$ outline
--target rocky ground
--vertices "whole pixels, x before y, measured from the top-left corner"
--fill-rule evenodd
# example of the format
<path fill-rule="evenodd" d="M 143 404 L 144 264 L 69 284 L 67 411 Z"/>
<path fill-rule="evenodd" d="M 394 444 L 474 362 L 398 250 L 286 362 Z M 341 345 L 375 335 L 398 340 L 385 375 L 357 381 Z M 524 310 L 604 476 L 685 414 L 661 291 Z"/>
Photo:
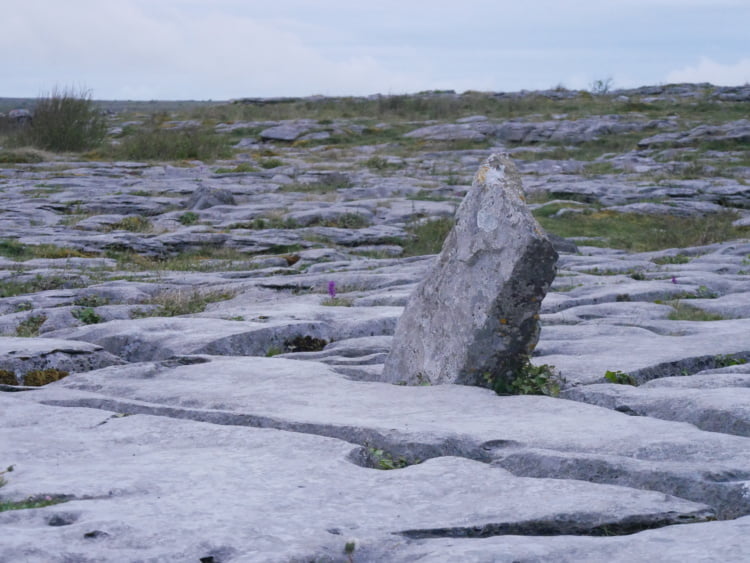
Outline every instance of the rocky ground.
<path fill-rule="evenodd" d="M 42 162 L 0 164 L 0 404 L 0 477 L 0 561 L 232 561 L 737 561 L 750 559 L 750 239 L 749 89 L 678 85 L 591 96 L 569 91 L 493 95 L 509 116 L 462 111 L 444 118 L 272 117 L 286 101 L 268 105 L 265 119 L 212 120 L 189 114 L 160 125 L 184 131 L 201 119 L 232 144 L 232 157 L 215 161 L 104 161 L 89 155 L 43 155 Z M 557 276 L 542 305 L 542 333 L 532 363 L 542 367 L 519 392 L 547 392 L 500 396 L 488 389 L 456 385 L 402 386 L 378 382 L 403 305 L 431 262 L 479 163 L 497 151 L 509 152 L 519 164 L 530 205 L 560 251 Z M 118 112 L 112 116 L 111 142 L 118 143 L 146 118 Z M 462 97 L 438 93 L 415 98 L 438 104 Z"/>

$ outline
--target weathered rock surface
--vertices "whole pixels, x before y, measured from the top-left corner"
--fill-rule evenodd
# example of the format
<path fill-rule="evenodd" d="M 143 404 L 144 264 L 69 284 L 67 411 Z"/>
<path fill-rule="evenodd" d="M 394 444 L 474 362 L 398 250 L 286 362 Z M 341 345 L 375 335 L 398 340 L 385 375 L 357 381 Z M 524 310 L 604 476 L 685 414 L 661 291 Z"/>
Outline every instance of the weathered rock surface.
<path fill-rule="evenodd" d="M 304 134 L 309 132 L 316 123 L 311 120 L 300 120 L 283 123 L 263 130 L 260 134 L 261 138 L 267 140 L 293 141 Z"/>
<path fill-rule="evenodd" d="M 588 93 L 559 89 L 533 93 L 496 93 L 482 109 L 459 110 L 477 94 L 424 93 L 456 118 L 375 123 L 370 119 L 268 119 L 218 124 L 215 129 L 236 152 L 225 161 L 181 163 L 76 161 L 44 153 L 45 162 L 0 164 L 0 382 L 0 463 L 2 504 L 50 495 L 60 505 L 0 512 L 0 561 L 54 562 L 89 561 L 358 561 L 748 561 L 750 446 L 746 391 L 750 385 L 749 299 L 750 245 L 743 230 L 710 245 L 700 241 L 646 253 L 601 247 L 607 234 L 556 240 L 558 273 L 539 310 L 543 329 L 531 363 L 550 364 L 563 373 L 562 398 L 494 395 L 490 390 L 462 385 L 396 387 L 380 380 L 406 302 L 437 261 L 421 243 L 448 226 L 477 169 L 494 152 L 505 149 L 516 161 L 535 214 L 562 222 L 601 216 L 645 220 L 714 221 L 725 216 L 737 227 L 750 222 L 750 169 L 742 120 L 742 107 L 750 98 L 750 87 L 675 84 L 621 91 L 599 98 L 587 114 Z M 42 388 L 17 385 L 28 370 L 52 368 L 71 374 Z M 125 135 L 143 123 L 110 116 L 112 134 Z M 168 126 L 189 128 L 192 116 L 179 116 Z M 274 100 L 273 114 L 283 115 L 290 100 Z M 706 123 L 696 103 L 713 105 Z M 706 238 L 723 231 L 707 226 Z M 14 153 L 0 148 L 3 163 Z M 356 537 L 353 555 L 344 551 Z"/>
<path fill-rule="evenodd" d="M 110 354 L 98 346 L 73 340 L 0 337 L 0 370 L 6 370 L 14 373 L 19 384 L 23 385 L 25 375 L 31 371 L 53 369 L 69 372 L 87 371 L 124 363 L 120 357 Z"/>
<path fill-rule="evenodd" d="M 643 139 L 638 142 L 639 147 L 651 147 L 656 145 L 665 144 L 677 146 L 682 146 L 694 144 L 700 141 L 717 141 L 746 142 L 750 141 L 750 120 L 743 119 L 717 126 L 702 125 L 694 128 L 686 132 L 665 133 Z"/>
<path fill-rule="evenodd" d="M 14 532 L 4 536 L 1 555 L 5 561 L 121 560 L 149 559 L 168 561 L 208 559 L 221 561 L 344 560 L 344 544 L 357 537 L 358 548 L 373 547 L 396 535 L 407 537 L 495 534 L 497 530 L 529 532 L 552 527 L 563 533 L 585 533 L 599 529 L 634 529 L 710 519 L 712 512 L 706 506 L 657 493 L 582 482 L 516 477 L 504 470 L 457 457 L 444 457 L 402 470 L 387 472 L 357 466 L 352 460 L 353 446 L 343 441 L 269 429 L 253 429 L 139 415 L 123 417 L 111 416 L 94 409 L 67 409 L 0 398 L 4 421 L 13 421 L 13 430 L 2 424 L 3 453 L 18 464 L 6 493 L 17 498 L 40 494 L 67 498 L 69 502 L 41 509 L 0 513 L 0 525 Z M 64 424 L 67 431 L 60 437 L 58 427 Z M 469 514 L 464 507 L 468 501 L 473 507 Z M 162 523 L 155 530 L 155 517 Z"/>
<path fill-rule="evenodd" d="M 199 187 L 190 197 L 186 204 L 187 208 L 193 210 L 201 210 L 220 205 L 235 205 L 236 203 L 232 193 L 227 190 L 215 188 Z"/>
<path fill-rule="evenodd" d="M 168 361 L 139 363 L 72 375 L 56 384 L 22 395 L 26 400 L 61 406 L 98 408 L 117 413 L 147 414 L 227 425 L 252 426 L 327 436 L 382 450 L 410 462 L 445 456 L 458 456 L 489 463 L 519 475 L 584 480 L 659 491 L 712 506 L 722 519 L 750 513 L 750 496 L 743 492 L 750 477 L 750 438 L 699 430 L 690 424 L 632 416 L 606 408 L 542 396 L 497 396 L 491 390 L 459 385 L 397 387 L 379 382 L 357 381 L 339 373 L 337 367 L 300 359 L 191 356 Z"/>
<path fill-rule="evenodd" d="M 590 538 L 568 536 L 562 537 L 535 537 L 509 536 L 481 539 L 464 539 L 458 538 L 422 540 L 407 545 L 395 540 L 386 545 L 373 549 L 366 548 L 359 556 L 371 561 L 388 560 L 394 563 L 460 561 L 507 563 L 526 561 L 557 563 L 600 563 L 604 561 L 620 563 L 653 560 L 662 563 L 683 563 L 687 561 L 731 561 L 747 557 L 746 537 L 750 530 L 750 516 L 728 522 L 716 522 L 651 530 L 627 537 Z M 721 536 L 722 542 L 714 541 Z"/>
<path fill-rule="evenodd" d="M 526 207 L 520 177 L 508 156 L 494 155 L 478 171 L 472 188 L 457 213 L 455 227 L 448 236 L 436 264 L 411 297 L 397 328 L 393 348 L 386 362 L 383 376 L 385 381 L 413 383 L 456 383 L 499 387 L 510 383 L 526 356 L 530 355 L 538 339 L 538 314 L 541 302 L 554 277 L 557 254 Z"/>

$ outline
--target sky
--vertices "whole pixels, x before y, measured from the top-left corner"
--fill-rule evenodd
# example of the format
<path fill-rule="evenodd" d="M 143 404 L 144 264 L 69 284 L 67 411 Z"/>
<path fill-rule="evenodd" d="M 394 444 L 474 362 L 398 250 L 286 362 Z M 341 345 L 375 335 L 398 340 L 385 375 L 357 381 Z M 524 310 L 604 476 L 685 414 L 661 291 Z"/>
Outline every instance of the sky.
<path fill-rule="evenodd" d="M 496 91 L 538 90 L 552 88 L 590 89 L 595 81 L 610 81 L 615 89 L 680 82 L 708 82 L 718 85 L 742 85 L 750 82 L 750 0 L 366 0 L 46 0 L 2 0 L 0 97 L 36 97 L 57 89 L 88 90 L 95 99 L 224 100 L 245 97 L 398 94 L 437 89 Z"/>

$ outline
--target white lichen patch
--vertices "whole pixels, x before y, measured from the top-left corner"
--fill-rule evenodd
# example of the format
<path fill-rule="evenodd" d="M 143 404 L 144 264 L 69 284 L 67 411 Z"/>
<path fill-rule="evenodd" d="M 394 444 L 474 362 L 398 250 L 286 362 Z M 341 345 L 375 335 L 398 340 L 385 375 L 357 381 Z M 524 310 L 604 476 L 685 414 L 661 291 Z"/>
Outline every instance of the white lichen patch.
<path fill-rule="evenodd" d="M 491 208 L 481 208 L 477 214 L 477 224 L 478 228 L 485 232 L 490 232 L 494 230 L 498 227 L 498 220 L 495 214 L 494 209 L 490 207 Z"/>

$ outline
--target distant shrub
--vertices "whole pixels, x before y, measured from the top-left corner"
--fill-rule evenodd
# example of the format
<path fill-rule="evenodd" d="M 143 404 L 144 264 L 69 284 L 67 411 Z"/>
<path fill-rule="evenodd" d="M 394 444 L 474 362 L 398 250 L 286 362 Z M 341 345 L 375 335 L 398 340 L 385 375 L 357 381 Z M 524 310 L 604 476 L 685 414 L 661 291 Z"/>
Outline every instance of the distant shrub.
<path fill-rule="evenodd" d="M 29 144 L 40 148 L 57 152 L 86 150 L 101 144 L 106 132 L 106 122 L 104 117 L 92 101 L 90 91 L 85 90 L 77 91 L 70 89 L 53 89 L 51 93 L 38 99 L 35 105 L 33 126 L 25 128 L 18 132 L 17 144 Z"/>
<path fill-rule="evenodd" d="M 589 89 L 592 94 L 597 95 L 604 95 L 608 94 L 612 90 L 613 84 L 613 79 L 610 77 L 606 77 L 608 78 L 594 80 L 591 84 Z"/>

